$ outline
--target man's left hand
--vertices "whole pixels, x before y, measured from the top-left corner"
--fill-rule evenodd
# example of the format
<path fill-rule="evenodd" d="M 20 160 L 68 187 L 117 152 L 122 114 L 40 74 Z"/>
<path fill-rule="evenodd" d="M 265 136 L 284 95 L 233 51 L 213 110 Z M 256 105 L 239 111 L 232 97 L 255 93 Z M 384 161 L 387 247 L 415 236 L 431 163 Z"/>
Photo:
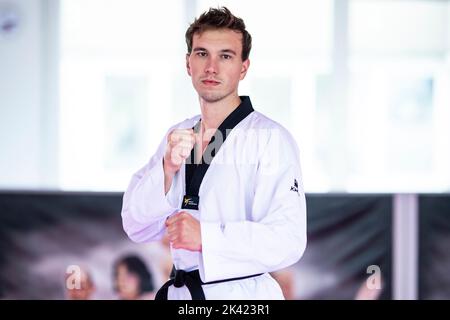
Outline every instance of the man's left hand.
<path fill-rule="evenodd" d="M 165 223 L 169 240 L 173 248 L 178 249 L 184 249 L 192 251 L 202 251 L 201 233 L 200 222 L 192 216 L 186 211 L 180 211 L 167 219 Z"/>

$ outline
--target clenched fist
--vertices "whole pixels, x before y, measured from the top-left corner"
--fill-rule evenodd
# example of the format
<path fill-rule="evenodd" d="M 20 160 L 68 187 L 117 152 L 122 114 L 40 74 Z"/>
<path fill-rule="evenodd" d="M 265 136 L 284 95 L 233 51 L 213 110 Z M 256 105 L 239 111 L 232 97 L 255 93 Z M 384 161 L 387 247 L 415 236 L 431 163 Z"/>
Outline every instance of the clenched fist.
<path fill-rule="evenodd" d="M 163 159 L 163 163 L 165 183 L 165 193 L 167 193 L 172 183 L 173 177 L 176 173 L 180 169 L 182 165 L 184 160 L 189 157 L 191 151 L 195 144 L 198 137 L 194 132 L 193 129 L 175 129 L 168 135 L 166 151 Z"/>
<path fill-rule="evenodd" d="M 170 173 L 176 173 L 180 168 L 184 160 L 189 156 L 192 149 L 196 141 L 196 136 L 194 133 L 193 129 L 174 129 L 168 136 L 167 146 L 166 151 L 164 157 L 164 170 Z"/>
<path fill-rule="evenodd" d="M 192 251 L 202 251 L 201 232 L 200 222 L 192 216 L 186 211 L 180 211 L 167 219 L 165 225 L 166 225 L 168 238 L 173 248 L 178 249 L 184 249 Z"/>

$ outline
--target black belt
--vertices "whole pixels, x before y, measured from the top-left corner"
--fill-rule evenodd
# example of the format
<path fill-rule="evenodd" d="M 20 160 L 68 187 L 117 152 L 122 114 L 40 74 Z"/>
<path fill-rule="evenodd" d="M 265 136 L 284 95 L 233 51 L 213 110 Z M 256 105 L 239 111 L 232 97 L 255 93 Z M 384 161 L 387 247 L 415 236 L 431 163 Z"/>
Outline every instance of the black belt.
<path fill-rule="evenodd" d="M 158 291 L 156 295 L 155 300 L 168 300 L 168 289 L 172 284 L 177 288 L 183 287 L 185 284 L 188 289 L 192 297 L 192 300 L 206 300 L 202 286 L 202 285 L 213 284 L 232 281 L 245 279 L 262 275 L 263 273 L 246 276 L 242 277 L 232 278 L 208 282 L 203 282 L 200 277 L 199 270 L 195 270 L 188 272 L 181 270 L 175 270 L 175 276 L 172 276 Z"/>

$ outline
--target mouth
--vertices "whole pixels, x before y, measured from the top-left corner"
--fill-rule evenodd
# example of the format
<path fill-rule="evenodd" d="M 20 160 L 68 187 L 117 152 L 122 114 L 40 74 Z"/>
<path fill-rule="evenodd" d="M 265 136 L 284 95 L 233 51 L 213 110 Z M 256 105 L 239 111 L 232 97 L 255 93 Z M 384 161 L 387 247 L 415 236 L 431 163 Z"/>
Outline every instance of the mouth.
<path fill-rule="evenodd" d="M 216 86 L 220 84 L 220 82 L 215 80 L 207 79 L 201 81 L 204 85 L 209 86 Z"/>

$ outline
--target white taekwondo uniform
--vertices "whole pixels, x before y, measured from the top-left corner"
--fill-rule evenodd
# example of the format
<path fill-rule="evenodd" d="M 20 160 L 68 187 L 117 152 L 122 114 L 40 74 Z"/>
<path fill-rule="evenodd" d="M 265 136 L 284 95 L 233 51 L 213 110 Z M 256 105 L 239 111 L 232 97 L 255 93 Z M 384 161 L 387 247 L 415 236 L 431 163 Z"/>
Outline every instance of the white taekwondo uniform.
<path fill-rule="evenodd" d="M 298 148 L 290 133 L 282 126 L 253 109 L 249 97 L 241 96 L 241 105 L 226 118 L 205 150 L 205 160 L 208 151 L 218 150 L 198 187 L 198 210 L 183 208 L 201 222 L 202 252 L 196 252 L 180 249 L 171 249 L 175 270 L 196 271 L 204 283 L 255 275 L 244 279 L 202 285 L 205 299 L 283 299 L 281 288 L 268 273 L 295 264 L 301 257 L 306 247 L 306 205 L 301 173 Z M 123 199 L 122 217 L 124 230 L 134 242 L 146 242 L 160 240 L 166 231 L 165 222 L 167 217 L 181 210 L 187 188 L 186 173 L 195 171 L 196 164 L 184 164 L 174 177 L 169 193 L 164 194 L 164 182 L 163 160 L 169 132 L 176 128 L 181 129 L 194 128 L 200 121 L 199 115 L 171 127 L 147 165 L 134 174 Z M 191 299 L 191 292 L 185 285 L 178 287 L 171 285 L 166 290 L 167 299 Z M 227 132 L 226 141 L 220 146 L 220 132 Z"/>

